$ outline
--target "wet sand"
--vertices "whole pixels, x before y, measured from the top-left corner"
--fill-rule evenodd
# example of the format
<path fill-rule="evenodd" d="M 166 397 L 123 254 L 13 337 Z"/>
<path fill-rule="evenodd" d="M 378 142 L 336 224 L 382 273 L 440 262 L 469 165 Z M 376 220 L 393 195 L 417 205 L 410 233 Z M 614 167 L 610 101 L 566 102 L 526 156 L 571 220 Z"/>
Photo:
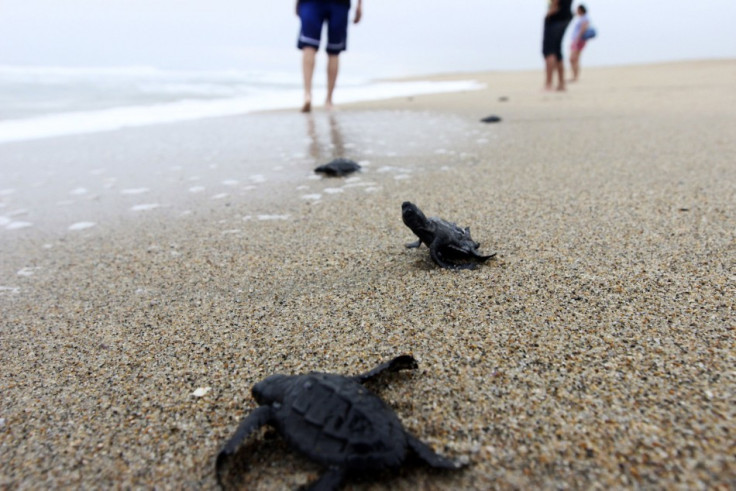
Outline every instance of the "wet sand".
<path fill-rule="evenodd" d="M 295 111 L 254 114 L 75 136 L 0 145 L 0 233 L 12 240 L 20 229 L 32 234 L 53 234 L 95 227 L 114 228 L 121 222 L 136 221 L 153 211 L 173 217 L 237 206 L 243 217 L 273 201 L 272 211 L 278 209 L 281 201 L 296 196 L 315 201 L 329 194 L 359 187 L 356 182 L 332 181 L 330 186 L 318 185 L 313 169 L 331 159 L 348 155 L 359 160 L 367 168 L 360 186 L 370 188 L 370 176 L 388 174 L 398 178 L 408 178 L 411 173 L 431 165 L 426 159 L 406 159 L 418 152 L 454 154 L 453 147 L 462 148 L 466 154 L 482 144 L 486 131 L 463 118 L 445 113 L 388 109 L 304 115 Z"/>
<path fill-rule="evenodd" d="M 36 227 L 2 231 L 0 273 L 1 338 L 0 486 L 214 488 L 214 455 L 254 405 L 249 388 L 268 374 L 323 370 L 354 375 L 401 353 L 411 353 L 419 360 L 420 370 L 388 376 L 371 385 L 396 411 L 407 428 L 445 456 L 469 458 L 471 465 L 461 472 L 432 471 L 418 463 L 371 480 L 349 481 L 353 489 L 730 488 L 736 481 L 736 166 L 734 60 L 613 68 L 583 69 L 582 80 L 563 94 L 541 92 L 541 72 L 473 74 L 488 85 L 483 91 L 406 98 L 341 107 L 341 113 L 370 115 L 373 111 L 422 111 L 461 119 L 469 131 L 449 141 L 369 155 L 353 135 L 355 159 L 370 161 L 363 174 L 348 182 L 324 179 L 275 186 L 257 197 L 232 193 L 225 201 L 191 206 L 192 214 L 167 206 L 131 220 L 122 215 L 107 224 L 63 233 Z M 425 249 L 404 249 L 413 238 L 400 219 L 400 204 L 410 199 L 426 212 L 470 226 L 483 251 L 498 251 L 498 259 L 470 272 L 438 270 Z M 263 431 L 238 454 L 227 482 L 245 489 L 291 489 L 316 478 L 320 468 L 287 450 L 281 440 Z M 477 120 L 492 113 L 503 117 L 501 124 L 485 125 Z M 133 153 L 140 143 L 116 151 Z M 222 119 L 223 132 L 235 119 Z"/>

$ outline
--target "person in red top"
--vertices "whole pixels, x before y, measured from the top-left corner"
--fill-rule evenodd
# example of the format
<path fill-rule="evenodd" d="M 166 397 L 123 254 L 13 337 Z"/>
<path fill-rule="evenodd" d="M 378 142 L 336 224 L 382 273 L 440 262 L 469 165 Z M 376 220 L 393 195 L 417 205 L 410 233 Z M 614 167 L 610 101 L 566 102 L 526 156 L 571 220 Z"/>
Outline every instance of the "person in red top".
<path fill-rule="evenodd" d="M 567 27 L 573 17 L 571 9 L 572 0 L 550 0 L 548 10 L 544 20 L 543 48 L 542 50 L 545 61 L 545 90 L 552 90 L 554 74 L 557 73 L 558 79 L 557 91 L 565 91 L 564 67 L 562 51 L 562 41 Z"/>
<path fill-rule="evenodd" d="M 337 78 L 339 63 L 339 53 L 345 50 L 347 46 L 347 35 L 348 17 L 351 4 L 350 0 L 297 0 L 296 11 L 301 20 L 301 27 L 297 47 L 302 50 L 302 64 L 304 87 L 304 103 L 301 112 L 310 112 L 312 99 L 312 81 L 315 64 L 316 53 L 319 47 L 323 23 L 327 23 L 328 29 L 326 50 L 328 55 L 327 78 L 328 83 L 325 107 L 331 110 L 333 103 L 332 98 Z M 358 23 L 362 16 L 362 0 L 358 0 L 353 23 Z"/>

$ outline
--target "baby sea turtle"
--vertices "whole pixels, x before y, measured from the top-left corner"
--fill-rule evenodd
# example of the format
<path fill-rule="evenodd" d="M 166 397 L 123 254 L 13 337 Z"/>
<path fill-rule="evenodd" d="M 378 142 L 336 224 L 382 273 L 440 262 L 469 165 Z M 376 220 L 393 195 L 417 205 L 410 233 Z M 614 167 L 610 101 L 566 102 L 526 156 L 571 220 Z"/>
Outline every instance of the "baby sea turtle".
<path fill-rule="evenodd" d="M 343 158 L 339 158 L 333 160 L 327 164 L 320 166 L 315 169 L 315 172 L 320 173 L 333 177 L 340 177 L 351 173 L 360 170 L 362 166 L 351 160 Z"/>
<path fill-rule="evenodd" d="M 486 117 L 481 119 L 480 121 L 486 123 L 497 123 L 502 121 L 502 118 L 496 115 L 490 115 Z"/>
<path fill-rule="evenodd" d="M 432 467 L 446 469 L 459 469 L 462 464 L 436 454 L 431 448 L 406 431 L 394 411 L 362 384 L 384 372 L 418 368 L 416 360 L 411 355 L 401 355 L 361 375 L 351 376 L 315 372 L 299 375 L 271 375 L 253 386 L 251 393 L 260 406 L 245 418 L 217 456 L 216 471 L 218 482 L 222 485 L 221 479 L 223 466 L 246 438 L 263 425 L 272 425 L 293 448 L 326 467 L 326 472 L 308 487 L 315 490 L 330 490 L 339 488 L 347 475 L 400 467 L 411 451 Z"/>
<path fill-rule="evenodd" d="M 475 269 L 476 264 L 472 262 L 457 263 L 457 261 L 477 261 L 484 262 L 497 254 L 484 255 L 478 254 L 479 243 L 472 240 L 469 227 L 464 229 L 451 222 L 446 221 L 436 217 L 427 218 L 417 206 L 407 201 L 402 204 L 402 217 L 403 221 L 419 239 L 415 242 L 406 244 L 406 248 L 418 248 L 423 242 L 430 250 L 430 255 L 434 262 L 441 267 L 449 269 Z"/>

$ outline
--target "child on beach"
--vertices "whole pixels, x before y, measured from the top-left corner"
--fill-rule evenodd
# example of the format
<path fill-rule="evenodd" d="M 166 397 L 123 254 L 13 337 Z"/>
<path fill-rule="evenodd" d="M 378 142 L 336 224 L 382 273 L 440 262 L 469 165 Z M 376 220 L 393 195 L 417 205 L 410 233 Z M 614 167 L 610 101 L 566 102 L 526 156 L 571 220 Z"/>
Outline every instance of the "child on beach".
<path fill-rule="evenodd" d="M 348 17 L 351 4 L 351 0 L 297 0 L 296 11 L 301 20 L 301 28 L 297 47 L 302 50 L 302 66 L 304 85 L 304 104 L 301 112 L 311 112 L 312 81 L 315 64 L 316 53 L 319 47 L 323 23 L 327 23 L 328 27 L 326 51 L 328 55 L 327 73 L 328 77 L 327 96 L 325 104 L 326 109 L 331 109 L 333 104 L 332 98 L 337 79 L 339 54 L 346 49 Z M 358 23 L 362 15 L 362 0 L 358 0 L 353 23 Z"/>
<path fill-rule="evenodd" d="M 584 34 L 590 26 L 589 19 L 587 15 L 587 8 L 582 4 L 577 7 L 577 12 L 578 19 L 573 29 L 571 49 L 570 60 L 570 64 L 573 75 L 573 78 L 569 81 L 574 82 L 578 80 L 580 71 L 580 56 L 583 49 L 585 47 L 586 41 Z"/>

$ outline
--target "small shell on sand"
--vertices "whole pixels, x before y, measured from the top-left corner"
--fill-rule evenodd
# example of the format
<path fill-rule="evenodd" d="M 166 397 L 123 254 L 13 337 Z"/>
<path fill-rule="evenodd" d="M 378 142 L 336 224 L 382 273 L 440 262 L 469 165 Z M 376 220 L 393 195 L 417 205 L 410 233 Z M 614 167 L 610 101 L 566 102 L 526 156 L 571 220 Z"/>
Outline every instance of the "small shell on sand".
<path fill-rule="evenodd" d="M 201 398 L 202 397 L 206 395 L 211 389 L 211 387 L 199 387 L 191 394 L 195 397 Z"/>

